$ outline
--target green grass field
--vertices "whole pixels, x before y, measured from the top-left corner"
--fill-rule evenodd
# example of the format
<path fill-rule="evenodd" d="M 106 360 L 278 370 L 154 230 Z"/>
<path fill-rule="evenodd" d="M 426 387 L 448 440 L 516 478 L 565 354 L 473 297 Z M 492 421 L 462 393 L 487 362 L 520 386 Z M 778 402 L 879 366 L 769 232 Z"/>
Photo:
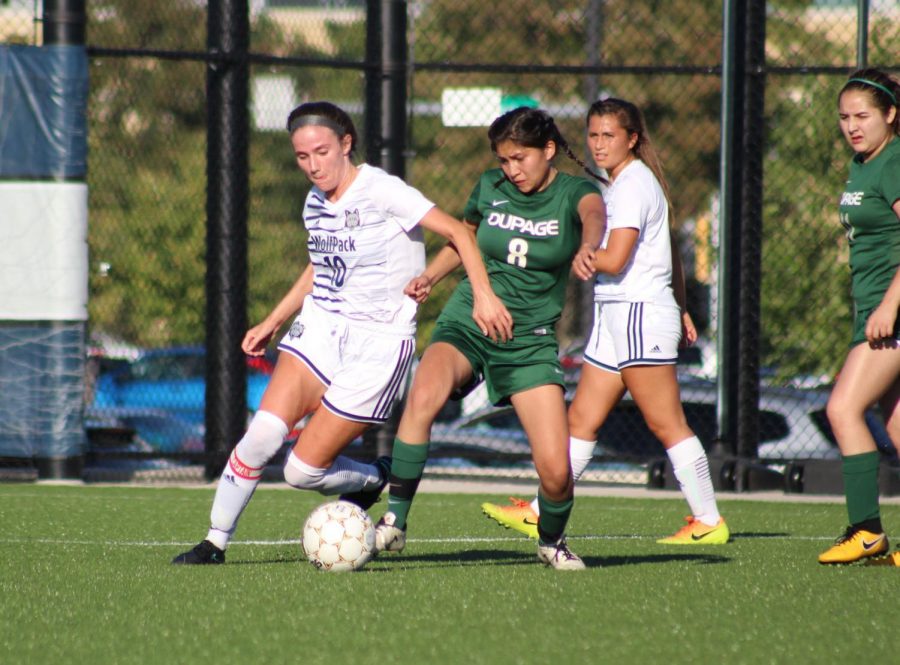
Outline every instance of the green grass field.
<path fill-rule="evenodd" d="M 674 492 L 672 500 L 579 497 L 570 527 L 570 545 L 590 567 L 583 573 L 559 573 L 536 564 L 534 543 L 502 529 L 480 514 L 479 503 L 504 496 L 420 494 L 413 509 L 407 549 L 401 555 L 379 557 L 359 573 L 332 574 L 316 571 L 302 556 L 297 537 L 306 514 L 323 499 L 313 494 L 263 486 L 248 507 L 225 566 L 173 567 L 170 558 L 205 536 L 212 489 L 198 489 L 37 485 L 0 485 L 0 661 L 6 663 L 301 663 L 309 665 L 419 663 L 833 663 L 850 658 L 876 663 L 899 662 L 900 640 L 896 595 L 900 589 L 900 570 L 883 567 L 821 567 L 814 558 L 841 530 L 846 518 L 842 504 L 776 503 L 720 499 L 735 540 L 728 545 L 687 548 L 662 547 L 653 540 L 678 528 L 686 507 Z M 900 539 L 900 505 L 888 505 L 882 512 L 887 527 Z"/>

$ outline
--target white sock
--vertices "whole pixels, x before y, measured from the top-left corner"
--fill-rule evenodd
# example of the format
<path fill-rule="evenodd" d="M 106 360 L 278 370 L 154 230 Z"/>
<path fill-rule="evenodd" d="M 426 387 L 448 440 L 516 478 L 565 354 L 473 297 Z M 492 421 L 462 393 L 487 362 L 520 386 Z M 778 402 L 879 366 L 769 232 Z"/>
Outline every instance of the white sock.
<path fill-rule="evenodd" d="M 254 416 L 246 433 L 233 450 L 219 480 L 210 516 L 210 528 L 206 539 L 221 549 L 225 549 L 236 529 L 238 519 L 252 496 L 260 480 L 264 468 L 269 459 L 277 452 L 289 430 L 288 426 L 278 417 L 268 412 L 258 411 Z"/>
<path fill-rule="evenodd" d="M 596 442 L 573 437 L 569 437 L 569 444 L 570 465 L 571 465 L 574 483 L 578 481 L 593 458 L 593 454 Z M 536 495 L 531 504 L 532 509 L 539 515 L 539 508 L 537 496 Z"/>
<path fill-rule="evenodd" d="M 580 439 L 575 437 L 569 437 L 569 448 L 570 462 L 574 481 L 577 483 L 588 465 L 592 461 L 596 441 Z"/>
<path fill-rule="evenodd" d="M 330 468 L 325 469 L 314 467 L 304 462 L 292 453 L 289 457 L 285 466 L 285 478 L 289 484 L 300 489 L 308 489 L 315 490 L 324 495 L 333 495 L 372 489 L 380 485 L 381 481 L 379 470 L 375 465 L 358 462 L 344 456 L 338 456 Z"/>
<path fill-rule="evenodd" d="M 715 526 L 719 521 L 720 517 L 717 507 L 714 489 L 710 474 L 707 456 L 698 438 L 694 436 L 678 443 L 667 450 L 667 454 L 672 464 L 676 478 L 692 512 L 694 518 L 709 526 Z"/>

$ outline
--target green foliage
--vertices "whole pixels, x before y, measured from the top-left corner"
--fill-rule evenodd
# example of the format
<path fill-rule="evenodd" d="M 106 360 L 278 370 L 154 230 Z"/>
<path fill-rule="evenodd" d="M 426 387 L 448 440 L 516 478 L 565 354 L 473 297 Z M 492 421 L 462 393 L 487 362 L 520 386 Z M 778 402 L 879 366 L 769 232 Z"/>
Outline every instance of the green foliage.
<path fill-rule="evenodd" d="M 595 75 L 565 75 L 524 72 L 447 71 L 439 67 L 417 69 L 411 81 L 407 180 L 449 213 L 459 216 L 479 173 L 494 164 L 483 127 L 444 127 L 435 110 L 445 87 L 497 87 L 507 94 L 527 94 L 551 111 L 576 154 L 583 155 L 584 114 L 591 94 L 615 95 L 634 101 L 643 109 L 673 195 L 678 227 L 707 216 L 718 187 L 720 82 L 722 2 L 578 0 L 544 3 L 437 0 L 410 4 L 409 36 L 412 63 L 510 64 L 519 66 L 572 65 L 691 66 L 694 73 L 637 73 L 615 70 Z M 201 62 L 135 57 L 93 57 L 89 111 L 90 170 L 90 327 L 135 343 L 152 346 L 203 341 L 204 334 L 206 65 Z M 832 97 L 839 79 L 771 73 L 767 76 L 761 329 L 764 365 L 778 366 L 784 375 L 834 372 L 845 347 L 849 315 L 846 257 L 833 211 L 846 167 L 846 151 L 834 125 Z M 306 262 L 305 235 L 299 216 L 308 185 L 296 167 L 285 132 L 254 131 L 247 137 L 250 163 L 248 317 L 251 324 L 261 320 L 294 281 Z M 191 0 L 162 3 L 100 0 L 88 4 L 91 46 L 205 50 L 206 6 Z M 767 62 L 773 65 L 849 64 L 853 55 L 852 29 L 821 19 L 821 5 L 807 0 L 776 0 L 767 4 Z M 258 53 L 354 61 L 365 57 L 365 22 L 362 11 L 341 14 L 313 31 L 306 14 L 286 11 L 257 14 L 252 24 L 251 49 Z M 327 98 L 347 105 L 362 135 L 364 71 L 323 66 L 252 66 L 251 75 L 283 75 L 293 80 L 298 101 Z M 875 8 L 871 24 L 870 60 L 876 64 L 895 60 L 899 24 Z M 456 274 L 439 284 L 420 312 L 420 346 L 428 340 L 435 319 L 460 276 Z M 565 314 L 562 339 L 577 335 L 583 323 L 570 310 Z M 560 156 L 558 167 L 578 175 L 581 166 Z M 432 255 L 445 241 L 427 234 L 428 250 Z"/>

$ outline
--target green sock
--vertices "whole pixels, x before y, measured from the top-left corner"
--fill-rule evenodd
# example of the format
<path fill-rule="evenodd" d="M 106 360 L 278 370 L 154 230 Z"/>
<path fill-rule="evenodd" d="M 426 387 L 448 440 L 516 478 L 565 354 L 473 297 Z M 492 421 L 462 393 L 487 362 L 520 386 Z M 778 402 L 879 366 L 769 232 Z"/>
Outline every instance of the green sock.
<path fill-rule="evenodd" d="M 424 471 L 425 464 L 427 460 L 429 443 L 410 445 L 395 437 L 393 446 L 389 496 L 388 501 L 388 510 L 396 516 L 395 526 L 401 529 L 405 528 L 411 504 Z"/>
<path fill-rule="evenodd" d="M 847 456 L 842 457 L 842 470 L 847 507 L 850 524 L 854 525 L 868 520 L 880 518 L 878 495 L 878 477 L 880 457 L 877 451 Z"/>
<path fill-rule="evenodd" d="M 574 497 L 559 502 L 551 501 L 539 492 L 538 497 L 539 512 L 538 527 L 539 541 L 543 544 L 552 544 L 557 542 L 563 534 L 574 504 Z"/>

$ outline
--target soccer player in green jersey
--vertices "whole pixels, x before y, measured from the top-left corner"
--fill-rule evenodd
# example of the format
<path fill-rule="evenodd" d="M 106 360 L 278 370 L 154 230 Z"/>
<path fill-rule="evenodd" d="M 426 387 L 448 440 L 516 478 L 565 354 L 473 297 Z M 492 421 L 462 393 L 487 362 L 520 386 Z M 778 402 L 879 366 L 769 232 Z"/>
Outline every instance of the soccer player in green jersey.
<path fill-rule="evenodd" d="M 501 168 L 488 170 L 479 179 L 465 207 L 463 220 L 474 228 L 493 289 L 513 318 L 512 337 L 502 338 L 478 327 L 471 319 L 472 282 L 464 277 L 438 319 L 432 339 L 418 367 L 394 443 L 388 509 L 376 527 L 376 550 L 397 552 L 404 548 L 408 512 L 426 463 L 431 426 L 439 411 L 453 393 L 465 392 L 483 378 L 493 404 L 512 403 L 528 437 L 540 482 L 539 561 L 558 570 L 583 570 L 583 561 L 569 550 L 563 533 L 573 504 L 573 485 L 570 464 L 563 375 L 559 362 L 555 327 L 563 307 L 569 270 L 584 280 L 592 278 L 591 251 L 599 242 L 605 223 L 605 208 L 599 190 L 592 182 L 557 171 L 553 161 L 559 150 L 590 172 L 574 155 L 550 116 L 542 110 L 521 107 L 499 117 L 490 125 L 488 136 Z M 452 246 L 445 247 L 419 277 L 411 281 L 407 292 L 421 302 L 434 284 L 459 264 L 459 257 Z"/>
<path fill-rule="evenodd" d="M 900 123 L 900 83 L 877 69 L 864 69 L 853 73 L 841 90 L 838 100 L 839 123 L 842 133 L 854 152 L 839 207 L 840 221 L 848 232 L 854 319 L 851 347 L 828 402 L 827 415 L 842 454 L 844 486 L 850 525 L 834 545 L 817 558 L 823 564 L 842 564 L 866 559 L 872 563 L 900 566 L 900 550 L 888 555 L 889 544 L 881 522 L 878 497 L 879 452 L 863 417 L 869 405 L 879 402 L 891 440 L 900 450 L 900 323 L 897 316 L 900 305 Z"/>

